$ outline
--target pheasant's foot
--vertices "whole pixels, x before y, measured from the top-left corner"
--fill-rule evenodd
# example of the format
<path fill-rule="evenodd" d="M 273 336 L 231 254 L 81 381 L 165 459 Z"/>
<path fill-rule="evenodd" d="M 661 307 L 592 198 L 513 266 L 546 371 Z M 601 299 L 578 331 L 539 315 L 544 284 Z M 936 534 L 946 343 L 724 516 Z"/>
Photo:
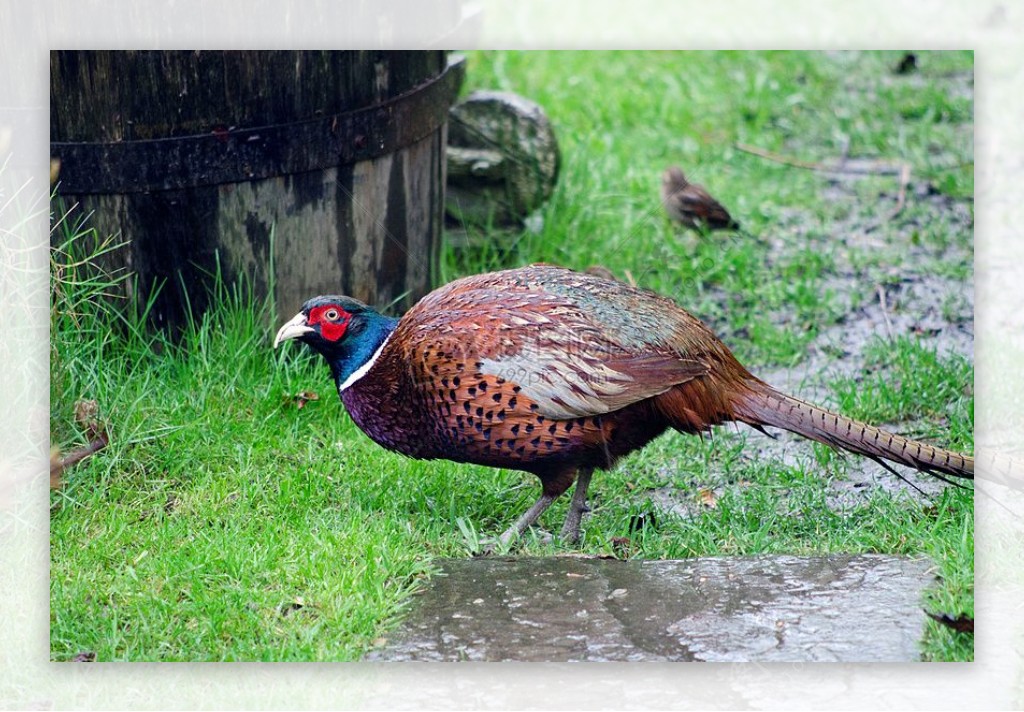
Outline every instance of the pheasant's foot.
<path fill-rule="evenodd" d="M 562 541 L 569 544 L 575 544 L 580 539 L 580 527 L 583 514 L 590 511 L 586 504 L 586 496 L 593 471 L 591 468 L 580 469 L 572 498 L 563 525 L 560 535 Z"/>
<path fill-rule="evenodd" d="M 543 494 L 521 517 L 498 538 L 497 545 L 506 549 L 514 542 L 519 539 L 522 535 L 539 517 L 550 505 L 557 498 L 553 495 Z M 495 545 L 491 545 L 489 553 L 493 552 Z"/>

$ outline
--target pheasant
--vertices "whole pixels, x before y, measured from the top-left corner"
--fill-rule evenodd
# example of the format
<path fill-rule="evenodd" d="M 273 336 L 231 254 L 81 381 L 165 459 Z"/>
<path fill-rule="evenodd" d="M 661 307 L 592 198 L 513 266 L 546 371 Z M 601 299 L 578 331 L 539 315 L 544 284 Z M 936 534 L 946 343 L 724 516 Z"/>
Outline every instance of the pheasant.
<path fill-rule="evenodd" d="M 356 424 L 379 445 L 417 459 L 442 459 L 526 471 L 541 478 L 542 494 L 498 539 L 504 547 L 522 535 L 554 501 L 576 483 L 560 536 L 567 542 L 577 541 L 593 470 L 611 468 L 619 458 L 644 446 L 669 428 L 686 433 L 703 433 L 715 425 L 735 420 L 761 430 L 770 425 L 886 463 L 883 459 L 935 474 L 973 479 L 974 459 L 896 435 L 788 396 L 749 373 L 706 325 L 666 297 L 621 282 L 549 265 L 535 265 L 458 279 L 429 293 L 398 320 L 382 315 L 359 301 L 344 296 L 317 296 L 278 331 L 274 345 L 296 338 L 326 358 L 345 407 Z"/>
<path fill-rule="evenodd" d="M 703 226 L 710 230 L 718 230 L 722 229 L 739 230 L 740 226 L 720 203 L 712 197 L 702 185 L 690 183 L 680 168 L 673 166 L 666 169 L 662 174 L 661 195 L 662 203 L 669 215 L 687 227 L 700 230 Z"/>

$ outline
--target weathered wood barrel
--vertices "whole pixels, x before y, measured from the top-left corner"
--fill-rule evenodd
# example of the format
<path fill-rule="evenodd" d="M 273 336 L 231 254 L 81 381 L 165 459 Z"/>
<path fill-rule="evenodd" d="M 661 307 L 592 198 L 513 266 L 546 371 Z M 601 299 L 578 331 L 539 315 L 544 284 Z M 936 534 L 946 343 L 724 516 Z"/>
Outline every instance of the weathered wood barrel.
<path fill-rule="evenodd" d="M 403 309 L 431 289 L 443 227 L 447 114 L 461 83 L 464 65 L 439 51 L 51 51 L 51 155 L 61 160 L 57 189 L 66 206 L 77 201 L 99 236 L 118 235 L 129 244 L 116 257 L 134 274 L 126 289 L 139 304 L 161 286 L 150 315 L 157 326 L 176 326 L 208 307 L 212 275 L 219 273 L 228 281 L 246 274 L 258 299 L 272 292 L 279 316 L 294 313 L 306 297 L 323 293 L 345 293 L 371 304 Z"/>

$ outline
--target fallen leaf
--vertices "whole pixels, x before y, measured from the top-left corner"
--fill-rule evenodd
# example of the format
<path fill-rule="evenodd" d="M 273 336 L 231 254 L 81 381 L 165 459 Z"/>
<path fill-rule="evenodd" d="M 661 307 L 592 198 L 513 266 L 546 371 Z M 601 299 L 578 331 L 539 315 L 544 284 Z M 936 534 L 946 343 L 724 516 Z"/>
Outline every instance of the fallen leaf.
<path fill-rule="evenodd" d="M 98 414 L 98 403 L 94 400 L 78 400 L 74 406 L 74 416 L 76 422 L 85 429 L 89 423 L 97 418 Z"/>
<path fill-rule="evenodd" d="M 717 507 L 717 497 L 713 489 L 702 488 L 698 492 L 698 499 L 702 505 L 708 508 L 713 508 Z"/>
<path fill-rule="evenodd" d="M 285 398 L 286 402 L 295 405 L 296 409 L 301 409 L 309 402 L 319 400 L 319 396 L 317 393 L 310 391 L 302 391 L 292 395 L 286 395 Z"/>
<path fill-rule="evenodd" d="M 75 403 L 74 410 L 74 415 L 76 423 L 85 431 L 86 439 L 92 441 L 107 437 L 107 430 L 106 426 L 99 418 L 99 409 L 96 400 L 80 400 Z"/>

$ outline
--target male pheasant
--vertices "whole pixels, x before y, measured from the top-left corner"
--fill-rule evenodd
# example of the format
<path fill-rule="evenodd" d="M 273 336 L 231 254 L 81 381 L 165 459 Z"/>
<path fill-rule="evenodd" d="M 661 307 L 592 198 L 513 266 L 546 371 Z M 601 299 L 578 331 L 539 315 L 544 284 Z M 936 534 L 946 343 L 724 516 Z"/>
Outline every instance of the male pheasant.
<path fill-rule="evenodd" d="M 346 408 L 357 425 L 379 445 L 415 458 L 452 460 L 527 471 L 541 478 L 543 492 L 535 504 L 499 537 L 503 545 L 517 539 L 576 479 L 576 486 L 561 534 L 569 542 L 577 540 L 592 470 L 611 467 L 619 458 L 643 446 L 669 428 L 696 434 L 728 421 L 777 427 L 878 460 L 884 459 L 929 472 L 973 479 L 974 459 L 868 426 L 783 394 L 749 373 L 705 324 L 667 298 L 617 281 L 547 265 L 536 265 L 458 279 L 428 294 L 397 321 L 347 296 L 313 297 L 277 334 L 274 344 L 296 338 L 326 357 Z"/>

